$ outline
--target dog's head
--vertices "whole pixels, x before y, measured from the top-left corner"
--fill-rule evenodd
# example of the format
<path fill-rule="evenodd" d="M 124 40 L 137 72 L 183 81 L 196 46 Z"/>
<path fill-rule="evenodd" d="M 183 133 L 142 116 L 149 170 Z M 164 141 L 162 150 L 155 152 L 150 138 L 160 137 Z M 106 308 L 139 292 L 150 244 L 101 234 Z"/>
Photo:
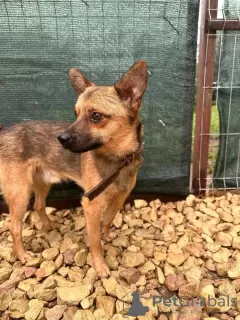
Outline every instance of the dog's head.
<path fill-rule="evenodd" d="M 91 150 L 96 149 L 100 152 L 121 157 L 133 152 L 137 149 L 138 145 L 137 136 L 137 127 L 139 123 L 139 111 L 142 97 L 146 89 L 148 76 L 147 69 L 147 65 L 145 61 L 137 61 L 119 81 L 114 86 L 97 86 L 86 78 L 78 69 L 71 69 L 69 74 L 71 83 L 76 92 L 78 97 L 75 107 L 76 120 L 65 132 L 58 136 L 60 143 L 66 148 L 73 152 L 81 153 Z"/>

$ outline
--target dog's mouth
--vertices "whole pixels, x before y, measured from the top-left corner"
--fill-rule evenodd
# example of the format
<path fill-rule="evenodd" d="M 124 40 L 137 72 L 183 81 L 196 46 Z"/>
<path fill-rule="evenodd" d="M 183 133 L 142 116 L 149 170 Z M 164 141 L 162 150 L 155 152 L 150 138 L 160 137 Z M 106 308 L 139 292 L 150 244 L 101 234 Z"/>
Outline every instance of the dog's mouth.
<path fill-rule="evenodd" d="M 63 145 L 64 148 L 69 150 L 70 151 L 74 153 L 83 153 L 92 150 L 96 149 L 102 146 L 102 143 L 98 141 L 92 141 L 92 142 L 87 144 L 83 146 L 79 146 L 79 145 L 72 144 L 65 146 Z"/>
<path fill-rule="evenodd" d="M 96 149 L 102 146 L 103 144 L 102 140 L 99 138 L 93 138 L 88 134 L 82 134 L 78 136 L 74 135 L 71 135 L 67 133 L 64 133 L 60 135 L 59 134 L 58 139 L 59 141 L 65 149 L 67 149 L 72 152 L 77 153 L 83 153 L 92 150 Z"/>

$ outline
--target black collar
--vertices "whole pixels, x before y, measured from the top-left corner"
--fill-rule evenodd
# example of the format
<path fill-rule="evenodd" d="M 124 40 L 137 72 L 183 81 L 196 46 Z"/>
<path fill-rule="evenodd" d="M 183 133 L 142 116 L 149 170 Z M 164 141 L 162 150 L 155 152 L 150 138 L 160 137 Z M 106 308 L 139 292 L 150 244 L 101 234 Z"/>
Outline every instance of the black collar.
<path fill-rule="evenodd" d="M 143 150 L 142 126 L 142 125 L 141 121 L 137 128 L 137 137 L 139 144 L 138 149 L 134 152 L 128 155 L 119 162 L 119 164 L 116 169 L 104 178 L 93 188 L 89 191 L 84 193 L 84 196 L 88 198 L 91 201 L 101 194 L 103 191 L 117 179 L 122 169 L 126 166 L 130 165 L 133 161 L 138 160 L 141 158 Z"/>

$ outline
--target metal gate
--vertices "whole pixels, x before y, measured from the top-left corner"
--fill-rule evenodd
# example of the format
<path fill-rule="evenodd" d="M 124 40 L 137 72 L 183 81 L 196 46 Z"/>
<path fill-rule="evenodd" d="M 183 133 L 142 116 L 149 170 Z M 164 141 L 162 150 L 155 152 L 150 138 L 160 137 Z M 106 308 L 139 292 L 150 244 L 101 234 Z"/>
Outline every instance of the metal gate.
<path fill-rule="evenodd" d="M 196 123 L 194 145 L 194 155 L 192 175 L 192 186 L 193 192 L 205 194 L 208 191 L 221 190 L 238 189 L 240 185 L 240 124 L 240 82 L 240 4 L 238 0 L 221 1 L 213 0 L 202 0 L 200 3 L 200 36 L 199 57 L 197 90 Z M 216 121 L 217 126 L 211 125 L 213 120 Z"/>

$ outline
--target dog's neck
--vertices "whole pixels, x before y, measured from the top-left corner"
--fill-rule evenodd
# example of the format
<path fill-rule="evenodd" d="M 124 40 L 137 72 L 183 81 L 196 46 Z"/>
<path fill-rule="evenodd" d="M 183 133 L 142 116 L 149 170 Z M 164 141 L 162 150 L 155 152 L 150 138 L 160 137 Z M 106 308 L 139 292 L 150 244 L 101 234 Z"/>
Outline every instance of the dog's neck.
<path fill-rule="evenodd" d="M 132 153 L 127 155 L 124 157 L 117 160 L 117 167 L 109 174 L 104 178 L 93 188 L 89 191 L 85 192 L 84 196 L 88 198 L 91 201 L 97 197 L 99 195 L 109 186 L 117 179 L 122 169 L 127 166 L 131 164 L 135 161 L 139 161 L 141 159 L 143 151 L 143 135 L 142 124 L 140 121 L 137 127 L 137 136 L 138 146 L 137 150 Z"/>
<path fill-rule="evenodd" d="M 119 161 L 123 162 L 126 161 L 130 163 L 134 161 L 135 160 L 139 160 L 141 158 L 143 150 L 143 128 L 141 121 L 140 121 L 137 127 L 136 133 L 137 137 L 138 147 L 133 153 L 127 155 Z"/>

